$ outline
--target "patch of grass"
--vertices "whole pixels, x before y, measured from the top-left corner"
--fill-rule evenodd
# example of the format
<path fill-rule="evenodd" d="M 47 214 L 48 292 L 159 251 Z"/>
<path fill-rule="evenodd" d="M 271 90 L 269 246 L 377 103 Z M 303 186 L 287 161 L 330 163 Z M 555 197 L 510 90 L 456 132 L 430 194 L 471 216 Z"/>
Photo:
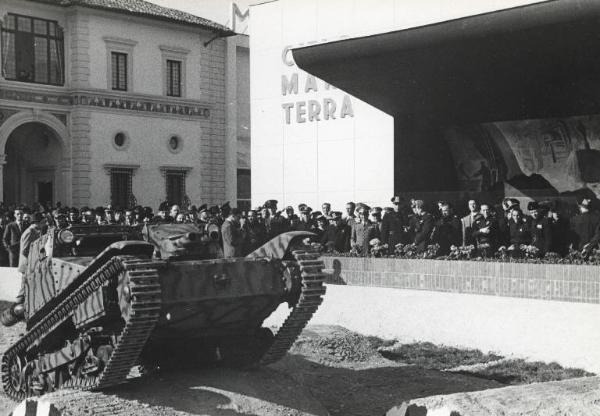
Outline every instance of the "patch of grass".
<path fill-rule="evenodd" d="M 533 362 L 528 362 L 522 359 L 511 359 L 489 365 L 474 372 L 462 371 L 460 373 L 471 375 L 497 381 L 506 384 L 515 385 L 539 382 L 557 381 L 566 379 L 596 375 L 585 370 L 573 368 L 565 368 L 555 362 L 547 363 L 537 361 Z"/>
<path fill-rule="evenodd" d="M 504 357 L 491 353 L 485 354 L 479 350 L 473 349 L 463 349 L 446 346 L 439 346 L 429 342 L 416 342 L 418 343 L 404 344 L 397 343 L 390 346 L 381 346 L 379 349 L 380 354 L 388 359 L 429 369 L 443 370 L 465 365 L 470 365 L 484 363 L 498 360 Z"/>
<path fill-rule="evenodd" d="M 395 344 L 397 342 L 394 340 L 387 340 L 374 336 L 368 336 L 366 337 L 368 341 L 374 349 L 378 349 L 381 347 L 389 347 Z"/>

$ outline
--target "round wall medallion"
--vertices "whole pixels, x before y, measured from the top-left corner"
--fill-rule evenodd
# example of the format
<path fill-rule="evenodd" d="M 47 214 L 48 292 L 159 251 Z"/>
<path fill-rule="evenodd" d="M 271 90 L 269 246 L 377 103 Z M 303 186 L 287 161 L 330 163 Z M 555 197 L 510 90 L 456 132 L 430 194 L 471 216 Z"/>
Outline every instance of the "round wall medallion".
<path fill-rule="evenodd" d="M 124 132 L 120 131 L 113 135 L 112 144 L 115 149 L 120 150 L 125 150 L 129 147 L 130 141 L 128 135 Z"/>
<path fill-rule="evenodd" d="M 183 141 L 180 136 L 176 135 L 171 135 L 173 136 L 170 136 L 167 142 L 167 147 L 170 152 L 175 153 L 179 153 L 182 149 L 183 145 Z"/>

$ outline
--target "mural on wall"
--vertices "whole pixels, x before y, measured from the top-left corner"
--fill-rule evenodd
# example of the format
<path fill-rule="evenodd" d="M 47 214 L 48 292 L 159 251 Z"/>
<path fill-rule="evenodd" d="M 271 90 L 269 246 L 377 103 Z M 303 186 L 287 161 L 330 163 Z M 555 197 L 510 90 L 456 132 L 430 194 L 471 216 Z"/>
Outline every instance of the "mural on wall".
<path fill-rule="evenodd" d="M 476 125 L 452 127 L 445 132 L 445 138 L 449 144 L 455 164 L 461 190 L 478 192 L 502 189 L 506 182 L 522 190 L 545 189 L 551 194 L 559 194 L 575 192 L 592 192 L 600 198 L 600 115 L 594 115 L 557 119 L 522 120 L 487 123 Z"/>

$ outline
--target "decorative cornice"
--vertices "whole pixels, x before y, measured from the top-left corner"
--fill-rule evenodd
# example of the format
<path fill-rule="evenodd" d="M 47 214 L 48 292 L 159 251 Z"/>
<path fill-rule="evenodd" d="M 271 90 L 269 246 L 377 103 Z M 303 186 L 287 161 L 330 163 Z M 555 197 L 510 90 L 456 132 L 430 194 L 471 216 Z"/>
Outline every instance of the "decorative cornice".
<path fill-rule="evenodd" d="M 137 45 L 138 42 L 133 40 L 115 37 L 105 36 L 103 39 L 105 43 L 114 45 L 118 45 L 123 47 L 132 48 Z"/>
<path fill-rule="evenodd" d="M 136 171 L 140 168 L 140 164 L 125 164 L 112 163 L 108 164 L 103 164 L 102 166 L 105 171 L 106 174 L 110 175 L 113 168 L 114 169 L 128 169 L 132 170 L 132 174 L 135 175 Z"/>
<path fill-rule="evenodd" d="M 6 100 L 44 104 L 49 104 L 69 106 L 92 107 L 116 110 L 124 110 L 142 113 L 149 113 L 178 116 L 195 117 L 206 119 L 210 117 L 210 108 L 202 103 L 185 102 L 130 96 L 117 96 L 96 92 L 41 92 L 13 89 L 9 89 L 2 87 L 0 91 L 0 100 Z"/>
<path fill-rule="evenodd" d="M 162 176 L 165 177 L 168 171 L 175 171 L 183 173 L 186 175 L 194 168 L 189 166 L 171 165 L 161 165 L 159 168 Z"/>
<path fill-rule="evenodd" d="M 165 53 L 168 53 L 182 55 L 186 55 L 192 52 L 188 49 L 186 49 L 181 47 L 164 45 L 159 45 L 160 50 Z"/>

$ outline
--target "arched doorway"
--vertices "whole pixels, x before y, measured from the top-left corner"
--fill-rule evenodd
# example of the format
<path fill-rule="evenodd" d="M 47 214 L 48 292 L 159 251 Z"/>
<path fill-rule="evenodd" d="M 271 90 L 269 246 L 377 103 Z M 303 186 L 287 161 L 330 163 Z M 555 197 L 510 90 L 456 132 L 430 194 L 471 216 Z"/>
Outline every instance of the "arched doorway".
<path fill-rule="evenodd" d="M 5 204 L 32 204 L 37 202 L 45 204 L 54 204 L 61 198 L 65 184 L 62 183 L 62 173 L 63 148 L 60 140 L 53 129 L 40 122 L 27 122 L 15 128 L 8 137 L 4 150 L 6 157 L 6 162 L 4 166 L 3 185 L 3 196 Z"/>

